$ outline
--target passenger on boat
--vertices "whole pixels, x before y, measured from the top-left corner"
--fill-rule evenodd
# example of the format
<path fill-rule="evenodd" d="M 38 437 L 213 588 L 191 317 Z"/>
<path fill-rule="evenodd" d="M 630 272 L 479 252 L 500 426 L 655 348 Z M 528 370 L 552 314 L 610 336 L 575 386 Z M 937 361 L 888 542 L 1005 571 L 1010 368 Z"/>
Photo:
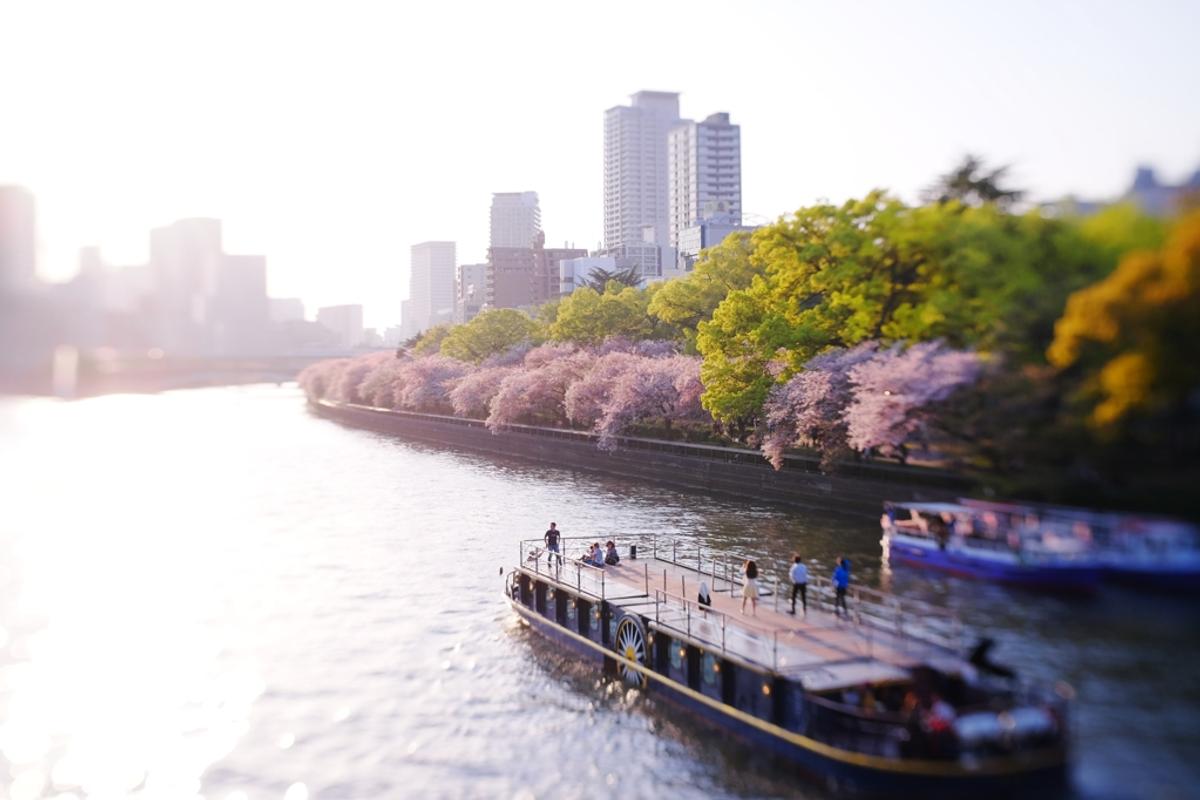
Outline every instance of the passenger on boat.
<path fill-rule="evenodd" d="M 604 551 L 598 542 L 593 544 L 592 548 L 593 565 L 597 567 L 603 568 L 605 561 Z"/>
<path fill-rule="evenodd" d="M 756 617 L 756 612 L 758 596 L 757 578 L 758 574 L 758 569 L 756 563 L 752 560 L 747 560 L 744 564 L 744 585 L 741 609 L 741 614 L 745 613 L 746 600 L 751 600 L 752 615 Z"/>
<path fill-rule="evenodd" d="M 606 551 L 604 560 L 606 565 L 616 565 L 620 562 L 620 557 L 614 542 L 610 539 L 606 544 Z"/>
<path fill-rule="evenodd" d="M 556 522 L 549 522 L 549 528 L 544 535 L 544 539 L 548 553 L 548 565 L 552 564 L 556 556 L 560 568 L 563 560 L 560 551 L 560 532 L 556 526 Z"/>
<path fill-rule="evenodd" d="M 589 545 L 587 553 L 579 557 L 578 561 L 591 567 L 595 562 L 595 551 L 598 545 L 594 544 Z"/>
<path fill-rule="evenodd" d="M 790 570 L 789 575 L 792 582 L 791 601 L 791 608 L 789 613 L 795 614 L 796 598 L 798 593 L 801 599 L 803 611 L 807 614 L 807 600 L 806 596 L 807 580 L 807 568 L 799 554 L 794 554 L 793 559 L 793 564 Z"/>
<path fill-rule="evenodd" d="M 839 609 L 845 611 L 849 616 L 848 607 L 846 601 L 846 594 L 850 579 L 849 562 L 843 558 L 839 558 L 837 566 L 833 574 L 833 580 L 835 591 L 835 614 L 840 614 Z"/>

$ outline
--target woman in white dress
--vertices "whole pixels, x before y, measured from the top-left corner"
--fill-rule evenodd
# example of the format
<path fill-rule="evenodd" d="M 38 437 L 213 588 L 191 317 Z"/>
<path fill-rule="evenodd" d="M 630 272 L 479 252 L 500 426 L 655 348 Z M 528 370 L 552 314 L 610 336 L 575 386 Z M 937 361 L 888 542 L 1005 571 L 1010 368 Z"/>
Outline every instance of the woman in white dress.
<path fill-rule="evenodd" d="M 747 560 L 744 565 L 744 583 L 743 596 L 741 608 L 741 614 L 745 613 L 746 600 L 751 600 L 752 615 L 756 616 L 758 593 L 757 581 L 758 571 L 756 563 L 752 560 Z"/>

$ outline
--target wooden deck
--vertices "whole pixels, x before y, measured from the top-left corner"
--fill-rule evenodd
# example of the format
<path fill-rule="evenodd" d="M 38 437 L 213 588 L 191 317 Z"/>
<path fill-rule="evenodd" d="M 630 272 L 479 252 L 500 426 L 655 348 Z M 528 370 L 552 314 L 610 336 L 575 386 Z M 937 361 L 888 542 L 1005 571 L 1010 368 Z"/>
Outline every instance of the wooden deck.
<path fill-rule="evenodd" d="M 800 678 L 812 691 L 906 678 L 912 665 L 944 660 L 948 654 L 879 629 L 861 625 L 823 609 L 810 584 L 808 614 L 803 614 L 798 597 L 796 616 L 785 612 L 790 608 L 790 585 L 781 585 L 778 599 L 772 592 L 775 587 L 759 583 L 760 598 L 754 614 L 748 600 L 743 615 L 741 586 L 664 560 L 651 558 L 624 561 L 604 569 L 604 592 L 610 604 L 640 612 L 664 627 L 687 633 L 694 638 L 718 645 L 723 641 L 727 652 L 773 668 L 781 674 Z M 705 614 L 695 603 L 701 580 L 709 584 L 713 613 Z"/>

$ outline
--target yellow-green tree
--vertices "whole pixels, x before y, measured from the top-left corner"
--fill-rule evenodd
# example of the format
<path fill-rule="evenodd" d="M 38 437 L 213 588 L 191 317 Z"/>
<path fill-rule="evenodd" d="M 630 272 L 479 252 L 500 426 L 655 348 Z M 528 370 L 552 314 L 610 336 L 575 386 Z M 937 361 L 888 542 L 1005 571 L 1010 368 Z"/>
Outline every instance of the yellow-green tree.
<path fill-rule="evenodd" d="M 1046 354 L 1053 365 L 1063 369 L 1077 369 L 1084 374 L 1085 385 L 1095 399 L 1089 418 L 1096 427 L 1110 431 L 1135 416 L 1184 413 L 1200 391 L 1200 212 L 1194 212 L 1178 222 L 1161 248 L 1128 254 L 1110 276 L 1070 296 L 1064 314 L 1055 326 L 1055 337 Z"/>
<path fill-rule="evenodd" d="M 413 345 L 411 349 L 415 355 L 426 355 L 438 353 L 444 340 L 453 328 L 450 323 L 436 325 L 430 328 L 421 335 Z"/>
<path fill-rule="evenodd" d="M 501 353 L 520 343 L 538 338 L 539 327 L 536 322 L 523 313 L 514 309 L 494 309 L 484 311 L 465 324 L 454 326 L 441 342 L 440 352 L 444 355 L 463 361 L 477 363 L 490 356 Z"/>
<path fill-rule="evenodd" d="M 649 293 L 614 282 L 609 283 L 602 294 L 587 286 L 577 289 L 559 302 L 555 319 L 548 329 L 550 338 L 557 341 L 567 341 L 583 344 L 598 344 L 610 336 L 622 336 L 635 340 L 650 338 L 656 333 L 655 321 L 648 314 Z"/>
<path fill-rule="evenodd" d="M 747 288 L 754 276 L 762 273 L 762 265 L 752 260 L 752 234 L 743 232 L 731 234 L 720 244 L 702 251 L 693 271 L 687 275 L 663 283 L 653 297 L 648 307 L 649 313 L 659 320 L 678 328 L 689 348 L 693 348 L 699 323 L 709 320 L 717 307 L 731 291 Z"/>

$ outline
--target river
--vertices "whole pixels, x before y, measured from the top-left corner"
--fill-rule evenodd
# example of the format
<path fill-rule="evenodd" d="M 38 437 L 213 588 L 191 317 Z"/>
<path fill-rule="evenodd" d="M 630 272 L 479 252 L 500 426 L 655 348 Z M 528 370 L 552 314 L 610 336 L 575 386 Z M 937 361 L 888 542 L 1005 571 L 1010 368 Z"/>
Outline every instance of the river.
<path fill-rule="evenodd" d="M 996 637 L 995 658 L 1037 678 L 1066 680 L 1077 689 L 1074 784 L 1081 798 L 1192 797 L 1200 777 L 1200 639 L 1196 603 L 1109 589 L 1088 600 L 1066 600 L 906 572 L 891 573 L 880 564 L 879 529 L 861 521 L 699 496 L 626 481 L 415 445 L 314 417 L 295 387 L 256 386 L 100 397 L 76 402 L 0 398 L 0 796 L 20 800 L 119 797 L 226 800 L 422 797 L 825 797 L 674 709 L 612 683 L 522 626 L 503 601 L 499 570 L 516 561 L 518 537 L 538 536 L 553 518 L 566 533 L 603 539 L 627 532 L 654 532 L 780 559 L 795 550 L 829 565 L 839 553 L 853 559 L 856 577 L 958 609 L 967 623 Z"/>

